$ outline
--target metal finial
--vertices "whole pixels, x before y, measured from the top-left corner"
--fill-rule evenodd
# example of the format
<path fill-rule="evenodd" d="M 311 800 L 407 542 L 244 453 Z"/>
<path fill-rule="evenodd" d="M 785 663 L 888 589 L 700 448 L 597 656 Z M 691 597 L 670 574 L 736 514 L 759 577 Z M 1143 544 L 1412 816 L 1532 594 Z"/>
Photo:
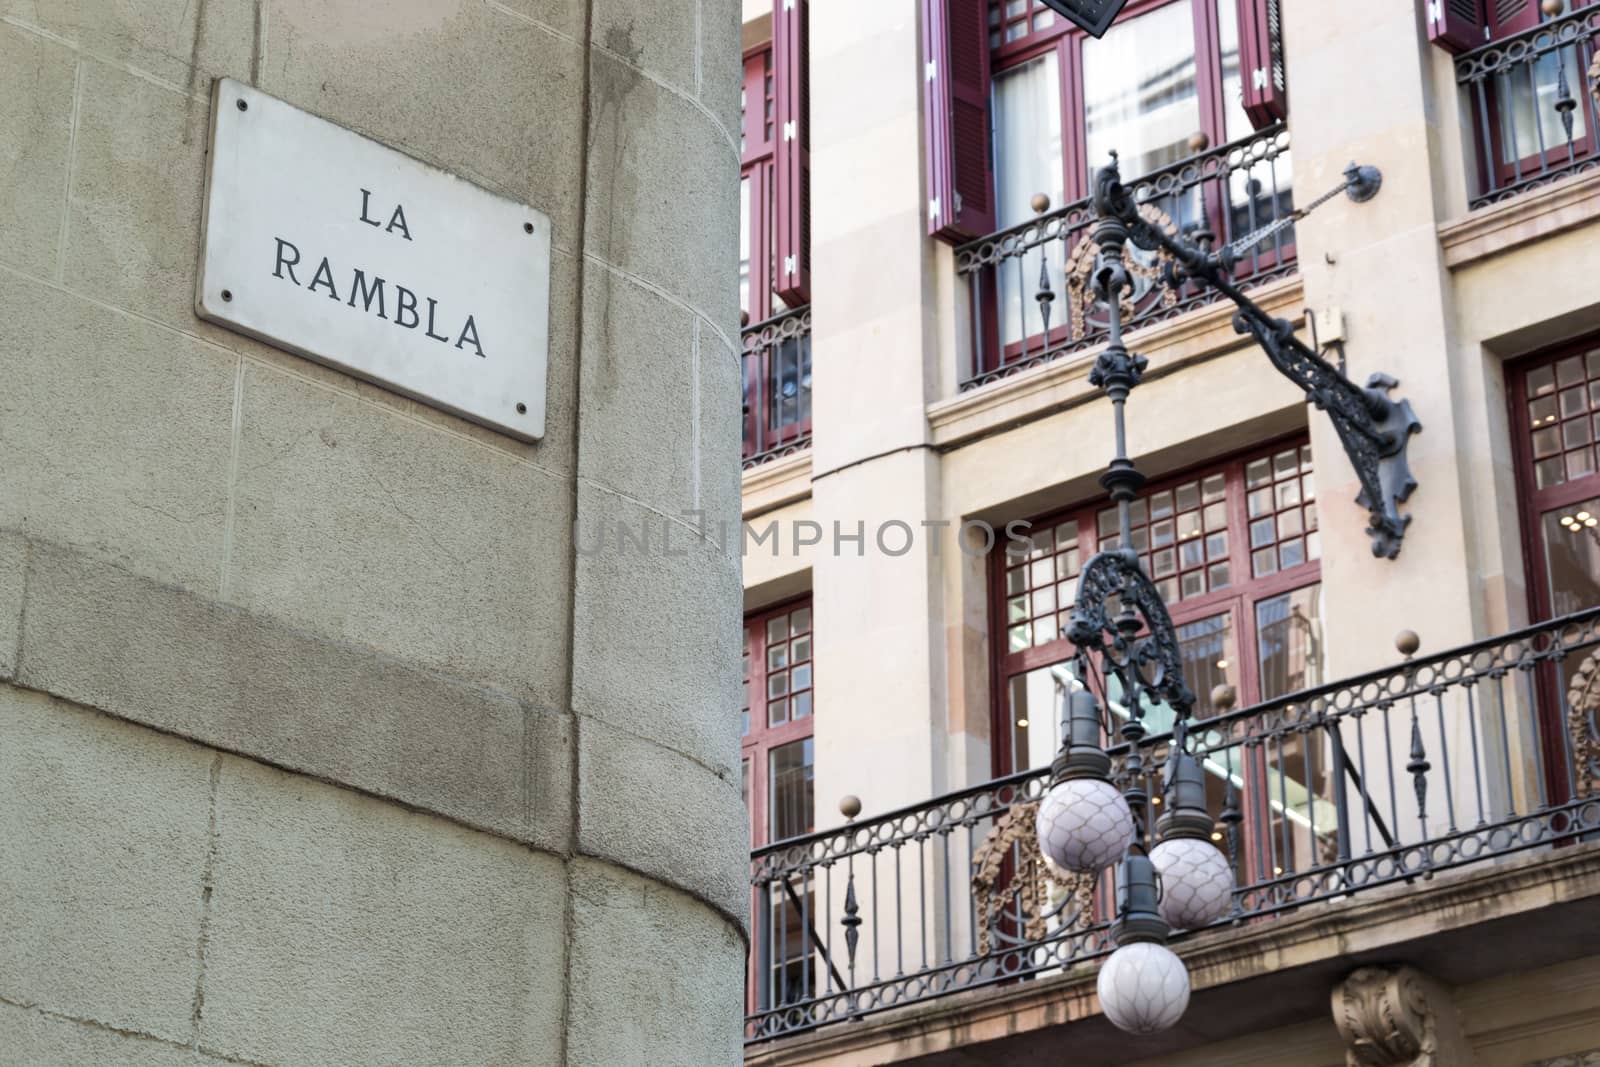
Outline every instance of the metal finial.
<path fill-rule="evenodd" d="M 848 820 L 852 820 L 859 815 L 862 809 L 862 804 L 858 796 L 852 795 L 846 795 L 839 803 L 839 809 L 842 815 Z"/>
<path fill-rule="evenodd" d="M 1395 638 L 1395 648 L 1407 659 L 1411 658 L 1420 649 L 1420 638 L 1416 632 L 1408 629 L 1399 632 Z"/>
<path fill-rule="evenodd" d="M 1565 0 L 1542 0 L 1541 7 L 1541 11 L 1548 17 L 1553 18 L 1562 14 L 1565 8 Z"/>
<path fill-rule="evenodd" d="M 1192 154 L 1199 154 L 1205 152 L 1210 146 L 1210 139 L 1208 135 L 1203 132 L 1196 132 L 1187 140 L 1187 146 Z"/>
<path fill-rule="evenodd" d="M 1210 695 L 1210 702 L 1217 713 L 1221 714 L 1230 711 L 1236 703 L 1237 695 L 1235 688 L 1227 683 L 1222 683 L 1213 688 Z"/>
<path fill-rule="evenodd" d="M 1033 195 L 1031 201 L 1031 205 L 1036 214 L 1043 214 L 1049 210 L 1051 205 L 1050 197 L 1046 194 L 1041 192 Z"/>

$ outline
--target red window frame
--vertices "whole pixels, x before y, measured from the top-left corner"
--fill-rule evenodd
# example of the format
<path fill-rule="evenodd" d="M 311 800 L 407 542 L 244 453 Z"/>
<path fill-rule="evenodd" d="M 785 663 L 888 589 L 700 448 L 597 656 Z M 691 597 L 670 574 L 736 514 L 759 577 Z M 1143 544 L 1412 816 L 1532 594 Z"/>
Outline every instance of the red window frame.
<path fill-rule="evenodd" d="M 1259 604 L 1321 584 L 1320 524 L 1316 520 L 1317 499 L 1307 434 L 1300 432 L 1226 459 L 1200 465 L 1151 484 L 1139 495 L 1142 502 L 1177 489 L 1198 482 L 1202 486 L 1200 543 L 1207 548 L 1200 568 L 1210 577 L 1210 568 L 1222 564 L 1229 568 L 1228 584 L 1167 602 L 1172 621 L 1180 631 L 1187 625 L 1226 616 L 1238 665 L 1231 678 L 1241 708 L 1261 700 Z M 1075 649 L 1064 637 L 1010 652 L 1010 605 L 1016 586 L 1008 585 L 1008 575 L 1018 569 L 1019 557 L 1011 546 L 1001 544 L 991 553 L 991 625 L 993 660 L 991 754 L 996 777 L 1018 770 L 1013 751 L 1016 735 L 1010 702 L 1012 679 L 1069 660 Z M 1245 816 L 1240 854 L 1249 878 L 1270 877 L 1283 872 L 1260 869 L 1272 853 L 1261 842 L 1276 835 L 1263 786 L 1269 771 L 1265 751 L 1246 755 L 1240 770 L 1246 784 L 1241 799 Z M 1112 505 L 1103 497 L 1036 519 L 1028 534 L 1043 543 L 1048 535 L 1052 553 L 1062 549 L 1052 542 L 1062 523 L 1076 522 L 1076 574 L 1101 546 L 1099 515 Z M 1216 528 L 1205 518 L 1204 484 L 1219 475 L 1224 480 L 1220 501 L 1227 543 L 1224 555 L 1212 556 L 1208 543 Z M 1257 577 L 1251 562 L 1253 551 L 1272 547 L 1275 570 Z M 1285 568 L 1276 550 L 1299 539 L 1305 559 Z M 1272 476 L 1251 490 L 1246 472 L 1265 459 Z M 1271 519 L 1271 538 L 1252 545 L 1252 524 Z M 1202 718 L 1211 714 L 1209 691 L 1197 692 L 1196 716 Z M 1277 466 L 1277 457 L 1293 452 L 1299 461 L 1291 468 Z M 1149 574 L 1154 547 L 1148 540 L 1141 550 Z M 1252 519 L 1251 493 L 1267 492 Z M 1056 603 L 1057 622 L 1064 622 L 1071 605 Z M 1299 533 L 1278 518 L 1298 514 Z M 1027 570 L 1037 562 L 1024 549 L 1021 566 Z M 1295 484 L 1293 494 L 1280 494 L 1278 486 Z"/>
<path fill-rule="evenodd" d="M 1539 0 L 1521 0 L 1513 6 L 1502 0 L 1447 0 L 1438 8 L 1428 7 L 1430 39 L 1451 53 L 1458 54 L 1515 36 L 1546 22 L 1561 19 L 1600 0 L 1567 0 L 1568 9 L 1555 16 L 1544 16 Z M 1547 163 L 1558 168 L 1567 164 L 1564 133 L 1558 126 L 1546 129 L 1546 157 L 1535 151 L 1507 162 L 1502 127 L 1501 86 L 1496 78 L 1481 86 L 1482 98 L 1471 100 L 1473 135 L 1478 142 L 1477 177 L 1481 187 L 1500 190 L 1543 174 Z M 1571 89 L 1582 117 L 1592 120 L 1597 112 L 1587 105 L 1584 78 L 1588 63 L 1581 40 L 1566 47 L 1578 49 L 1579 64 Z M 1587 122 L 1588 133 L 1573 140 L 1572 160 L 1586 159 L 1600 148 L 1594 121 Z"/>
<path fill-rule="evenodd" d="M 1258 628 L 1254 608 L 1259 602 L 1321 583 L 1320 525 L 1316 520 L 1317 499 L 1314 490 L 1297 504 L 1272 509 L 1273 518 L 1292 507 L 1301 508 L 1301 533 L 1273 537 L 1273 548 L 1300 537 L 1305 543 L 1305 561 L 1256 577 L 1252 563 L 1251 524 L 1267 517 L 1265 513 L 1251 519 L 1246 474 L 1251 464 L 1299 448 L 1304 464 L 1310 452 L 1307 434 L 1297 433 L 1222 461 L 1199 465 L 1151 484 L 1139 494 L 1141 501 L 1217 475 L 1223 476 L 1227 540 L 1226 557 L 1206 559 L 1206 570 L 1222 562 L 1229 568 L 1228 585 L 1167 602 L 1175 627 L 1229 614 L 1239 659 L 1236 689 L 1239 707 L 1256 702 L 1262 690 L 1257 660 Z M 1002 543 L 991 554 L 991 630 L 994 650 L 993 723 L 992 755 L 996 776 L 1014 770 L 1008 689 L 1012 677 L 1069 660 L 1074 648 L 1063 636 L 1013 652 L 1010 647 L 1008 572 L 1017 570 L 1017 557 Z M 1080 570 L 1100 547 L 1098 514 L 1111 506 L 1107 497 L 1034 519 L 1031 531 L 1042 538 L 1065 522 L 1077 521 L 1077 557 Z M 1309 481 L 1314 478 L 1314 467 L 1303 467 L 1298 473 Z M 1071 607 L 1057 602 L 1055 610 L 1062 619 Z M 1196 694 L 1203 705 L 1209 702 L 1209 693 Z M 1203 543 L 1212 530 L 1205 528 L 1200 536 Z"/>
<path fill-rule="evenodd" d="M 793 715 L 793 695 L 802 691 L 810 698 L 814 693 L 814 676 L 803 686 L 796 684 L 795 668 L 814 669 L 814 615 L 809 595 L 746 616 L 744 629 L 743 674 L 744 682 L 741 786 L 749 817 L 752 849 L 772 842 L 770 755 L 787 745 L 812 741 L 815 705 L 810 701 L 805 715 Z M 774 904 L 753 886 L 750 899 L 753 942 L 747 969 L 747 1003 L 752 1012 L 769 1005 L 773 992 L 772 958 L 773 918 L 765 911 Z M 783 668 L 786 673 L 783 699 L 788 703 L 780 721 L 774 725 L 770 714 L 775 698 L 769 696 L 769 648 L 775 647 L 768 626 L 781 619 L 787 634 Z M 803 941 L 789 961 L 798 966 L 811 966 Z M 780 903 L 778 913 L 787 924 L 799 917 Z M 808 832 L 815 827 L 814 800 L 811 818 L 801 832 Z M 781 936 L 793 940 L 797 935 L 790 929 Z M 803 641 L 806 653 L 802 658 L 798 644 Z"/>
<path fill-rule="evenodd" d="M 809 595 L 746 616 L 744 627 L 744 728 L 742 740 L 742 779 L 751 817 L 751 844 L 753 849 L 772 842 L 768 798 L 770 787 L 768 766 L 770 753 L 786 745 L 812 738 L 815 712 L 813 700 L 804 715 L 796 717 L 787 709 L 778 724 L 771 723 L 771 705 L 782 698 L 792 710 L 791 694 L 802 693 L 810 697 L 814 694 L 814 678 L 804 686 L 796 683 L 793 669 L 798 666 L 814 669 L 814 653 L 800 660 L 796 646 L 798 641 L 814 637 L 814 616 Z M 792 624 L 786 666 L 778 668 L 786 672 L 785 696 L 778 698 L 769 697 L 769 677 L 774 671 L 769 665 L 769 623 L 784 618 Z M 807 621 L 798 631 L 793 631 L 796 613 L 803 613 Z"/>
<path fill-rule="evenodd" d="M 1534 622 L 1555 618 L 1542 520 L 1546 514 L 1571 508 L 1600 496 L 1600 458 L 1596 439 L 1600 421 L 1600 335 L 1592 335 L 1536 353 L 1506 365 L 1509 420 L 1518 494 L 1518 507 L 1529 612 Z M 1540 712 L 1539 731 L 1547 785 L 1553 803 L 1567 799 L 1569 777 L 1561 770 L 1568 757 L 1561 737 L 1567 725 L 1561 721 L 1561 681 L 1553 663 L 1536 672 Z M 1556 370 L 1554 393 L 1536 395 L 1529 382 L 1547 368 Z M 1583 376 L 1563 385 L 1560 369 L 1578 360 Z M 1549 435 L 1552 431 L 1560 450 L 1551 454 L 1536 445 L 1536 434 Z M 1588 442 L 1569 446 L 1568 424 L 1581 424 Z M 1540 463 L 1559 465 L 1563 476 L 1557 479 L 1539 477 Z M 1563 393 L 1580 402 L 1565 408 Z M 1535 407 L 1539 410 L 1539 425 L 1535 425 Z M 1553 396 L 1554 405 L 1541 403 Z"/>
<path fill-rule="evenodd" d="M 1052 27 L 1030 31 L 1010 42 L 1004 39 L 1007 28 L 1048 10 L 1040 0 L 1031 0 L 1023 15 L 1006 17 L 1004 0 L 990 0 L 991 79 L 997 80 L 1012 70 L 1051 52 L 1057 53 L 1061 85 L 1061 112 L 1064 122 L 1062 171 L 1067 203 L 1090 195 L 1090 167 L 1105 162 L 1087 160 L 1084 93 L 1082 81 L 1083 47 L 1088 34 L 1058 15 Z M 1226 141 L 1221 57 L 1216 3 L 1233 3 L 1237 0 L 1134 0 L 1117 19 L 1118 24 L 1174 3 L 1190 3 L 1194 15 L 1196 50 L 1196 77 L 1202 131 L 1214 146 Z M 991 22 L 998 12 L 1002 21 L 998 31 Z M 992 41 L 997 31 L 1001 40 L 997 46 Z"/>
<path fill-rule="evenodd" d="M 743 249 L 750 262 L 749 292 L 743 310 L 747 323 L 758 323 L 772 316 L 775 310 L 776 260 L 775 246 L 776 226 L 776 146 L 780 126 L 777 109 L 777 88 L 773 46 L 769 43 L 746 52 L 743 63 L 741 122 L 741 181 L 749 183 L 750 219 L 747 248 Z"/>

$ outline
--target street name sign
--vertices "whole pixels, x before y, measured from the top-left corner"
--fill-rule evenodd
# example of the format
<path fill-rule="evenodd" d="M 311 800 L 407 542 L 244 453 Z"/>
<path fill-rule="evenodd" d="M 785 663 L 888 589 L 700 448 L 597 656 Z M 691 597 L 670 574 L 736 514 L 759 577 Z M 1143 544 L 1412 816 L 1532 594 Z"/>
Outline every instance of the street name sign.
<path fill-rule="evenodd" d="M 213 89 L 208 167 L 196 309 L 199 316 L 527 441 L 544 435 L 548 355 L 551 225 L 547 216 L 230 79 L 217 79 Z"/>

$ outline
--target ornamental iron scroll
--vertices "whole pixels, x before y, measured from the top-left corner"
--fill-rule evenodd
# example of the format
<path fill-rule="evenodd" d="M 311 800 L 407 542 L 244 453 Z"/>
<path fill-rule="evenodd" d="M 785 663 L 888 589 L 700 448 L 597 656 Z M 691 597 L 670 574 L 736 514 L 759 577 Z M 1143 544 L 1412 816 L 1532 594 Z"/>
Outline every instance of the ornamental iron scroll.
<path fill-rule="evenodd" d="M 1600 734 L 1596 727 L 1596 713 L 1600 711 L 1600 648 L 1588 654 L 1574 672 L 1569 683 L 1567 728 L 1570 736 L 1577 788 L 1580 793 L 1588 794 L 1600 790 Z"/>
<path fill-rule="evenodd" d="M 996 942 L 1026 943 L 1042 941 L 1050 932 L 1051 920 L 1067 913 L 1067 905 L 1076 904 L 1076 910 L 1058 928 L 1066 930 L 1085 929 L 1094 921 L 1093 900 L 1096 881 L 1094 874 L 1058 874 L 1046 864 L 1038 846 L 1036 826 L 1039 801 L 1015 805 L 997 821 L 974 854 L 972 884 L 974 907 L 979 920 L 977 952 L 984 956 L 996 948 Z M 1004 924 L 1010 918 L 1015 928 L 1008 936 Z M 1052 888 L 1061 886 L 1059 899 L 1053 899 Z"/>
<path fill-rule="evenodd" d="M 1130 552 L 1116 550 L 1097 554 L 1084 567 L 1067 637 L 1076 648 L 1100 651 L 1124 671 L 1123 685 L 1130 686 L 1136 679 L 1141 688 L 1156 694 L 1184 720 L 1195 702 L 1195 697 L 1184 681 L 1181 650 L 1172 620 L 1159 591 Z"/>
<path fill-rule="evenodd" d="M 1374 556 L 1396 559 L 1412 516 L 1400 514 L 1399 507 L 1418 486 L 1407 462 L 1408 439 L 1422 428 L 1409 403 L 1388 396 L 1398 381 L 1384 374 L 1373 374 L 1363 389 L 1296 337 L 1293 323 L 1271 316 L 1244 294 L 1232 277 L 1240 253 L 1271 235 L 1259 230 L 1213 253 L 1204 237 L 1198 244 L 1165 231 L 1145 218 L 1135 197 L 1122 183 L 1115 157 L 1097 176 L 1094 203 L 1100 219 L 1115 218 L 1125 227 L 1130 241 L 1142 249 L 1167 251 L 1174 263 L 1167 285 L 1178 286 L 1192 280 L 1202 282 L 1229 298 L 1240 308 L 1233 319 L 1237 332 L 1251 334 L 1280 373 L 1299 386 L 1316 407 L 1327 412 L 1362 485 L 1356 502 L 1367 509 Z M 1373 198 L 1381 184 L 1381 175 L 1375 168 L 1350 165 L 1343 184 L 1272 226 L 1285 228 L 1342 192 L 1358 203 Z"/>

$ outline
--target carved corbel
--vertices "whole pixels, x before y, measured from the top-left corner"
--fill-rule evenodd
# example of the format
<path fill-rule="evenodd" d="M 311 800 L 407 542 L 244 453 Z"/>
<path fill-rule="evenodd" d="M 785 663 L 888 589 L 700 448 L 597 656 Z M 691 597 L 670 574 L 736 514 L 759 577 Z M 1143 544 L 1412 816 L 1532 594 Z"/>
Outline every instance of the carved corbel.
<path fill-rule="evenodd" d="M 1461 1034 L 1450 995 L 1414 968 L 1365 967 L 1355 971 L 1332 992 L 1334 1021 L 1347 1046 L 1346 1067 L 1471 1067 L 1472 1051 Z"/>

